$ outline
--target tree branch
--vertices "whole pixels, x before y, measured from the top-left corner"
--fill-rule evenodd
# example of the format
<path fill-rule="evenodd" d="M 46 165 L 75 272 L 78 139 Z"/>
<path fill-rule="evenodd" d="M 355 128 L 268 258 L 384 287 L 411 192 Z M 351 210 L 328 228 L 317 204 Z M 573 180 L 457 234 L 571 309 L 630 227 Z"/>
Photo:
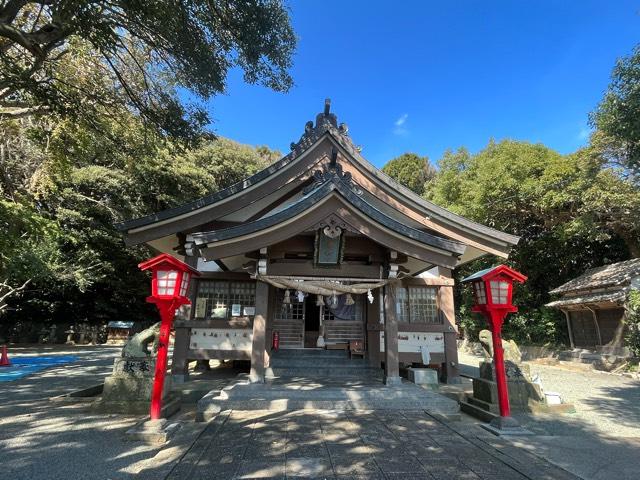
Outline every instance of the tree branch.
<path fill-rule="evenodd" d="M 7 308 L 7 301 L 9 297 L 14 295 L 24 290 L 31 281 L 31 279 L 27 279 L 20 287 L 12 287 L 8 282 L 8 280 L 3 281 L 0 285 L 0 312 Z"/>
<path fill-rule="evenodd" d="M 27 0 L 9 0 L 2 10 L 0 10 L 0 23 L 9 23 L 13 22 L 20 10 L 27 4 Z"/>

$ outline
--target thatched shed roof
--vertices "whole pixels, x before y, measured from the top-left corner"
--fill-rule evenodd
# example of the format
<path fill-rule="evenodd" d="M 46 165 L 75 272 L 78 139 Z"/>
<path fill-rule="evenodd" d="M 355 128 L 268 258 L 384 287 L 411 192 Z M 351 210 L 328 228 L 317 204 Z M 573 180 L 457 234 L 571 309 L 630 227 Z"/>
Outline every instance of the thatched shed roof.
<path fill-rule="evenodd" d="M 624 287 L 630 284 L 631 280 L 636 277 L 640 277 L 640 258 L 629 260 L 591 269 L 587 271 L 582 275 L 550 291 L 551 294 L 564 294 L 586 290 L 602 289 L 613 287 Z"/>

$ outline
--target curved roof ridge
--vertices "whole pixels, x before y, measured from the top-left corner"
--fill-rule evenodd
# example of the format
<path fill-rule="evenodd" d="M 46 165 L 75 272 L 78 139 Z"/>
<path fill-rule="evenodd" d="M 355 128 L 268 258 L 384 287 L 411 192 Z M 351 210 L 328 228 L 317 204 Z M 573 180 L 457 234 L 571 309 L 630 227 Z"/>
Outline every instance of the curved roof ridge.
<path fill-rule="evenodd" d="M 337 116 L 330 112 L 330 101 L 326 99 L 324 112 L 317 114 L 315 123 L 309 120 L 305 125 L 305 130 L 298 141 L 290 143 L 291 151 L 279 160 L 243 180 L 221 190 L 212 193 L 190 202 L 152 214 L 119 223 L 115 226 L 122 232 L 138 228 L 186 214 L 217 203 L 267 179 L 292 162 L 312 147 L 326 135 L 330 136 L 366 170 L 374 177 L 400 193 L 425 213 L 474 231 L 480 234 L 498 239 L 508 244 L 516 245 L 520 238 L 458 215 L 421 197 L 386 174 L 372 164 L 360 153 L 361 149 L 354 144 L 349 134 L 347 125 L 343 123 L 338 124 Z"/>
<path fill-rule="evenodd" d="M 348 137 L 348 128 L 344 123 L 337 127 L 337 118 L 334 114 L 328 113 L 325 107 L 325 113 L 317 114 L 315 127 L 312 121 L 308 121 L 305 126 L 305 130 L 298 141 L 290 143 L 291 151 L 279 160 L 250 176 L 223 189 L 216 191 L 190 202 L 173 207 L 151 214 L 115 224 L 118 230 L 123 231 L 144 226 L 160 220 L 165 220 L 172 217 L 184 214 L 215 203 L 258 183 L 273 174 L 293 161 L 319 141 L 331 129 L 335 129 L 334 136 L 338 135 Z"/>
<path fill-rule="evenodd" d="M 376 209 L 352 191 L 353 187 L 345 183 L 340 177 L 331 175 L 301 198 L 284 209 L 271 215 L 243 224 L 213 231 L 191 234 L 187 237 L 198 245 L 219 241 L 246 235 L 277 224 L 299 214 L 315 203 L 329 196 L 332 192 L 337 190 L 340 194 L 350 205 L 373 221 L 382 225 L 406 237 L 429 246 L 458 255 L 462 255 L 466 247 L 463 243 L 433 235 L 404 225 Z"/>
<path fill-rule="evenodd" d="M 415 203 L 427 210 L 434 212 L 442 217 L 468 225 L 478 230 L 483 230 L 488 234 L 498 237 L 514 245 L 518 243 L 520 237 L 493 228 L 454 213 L 449 210 L 423 198 L 388 175 L 380 169 L 377 168 L 362 155 L 359 150 L 350 140 L 346 142 L 336 133 L 337 129 L 327 129 L 332 136 L 355 158 L 365 165 L 363 166 L 382 181 L 388 184 L 399 191 Z"/>

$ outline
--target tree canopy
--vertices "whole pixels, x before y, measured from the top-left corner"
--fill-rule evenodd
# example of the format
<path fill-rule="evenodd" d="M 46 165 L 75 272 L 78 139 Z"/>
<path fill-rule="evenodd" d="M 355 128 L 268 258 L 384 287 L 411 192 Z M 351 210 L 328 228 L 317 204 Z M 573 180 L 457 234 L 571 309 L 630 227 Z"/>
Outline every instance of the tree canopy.
<path fill-rule="evenodd" d="M 430 163 L 428 157 L 421 157 L 414 153 L 405 153 L 398 157 L 391 160 L 383 167 L 382 171 L 419 195 L 425 194 L 425 184 L 434 178 L 436 172 L 434 168 Z"/>
<path fill-rule="evenodd" d="M 171 207 L 215 191 L 257 171 L 280 155 L 265 146 L 255 148 L 212 136 L 200 128 L 208 122 L 207 116 L 183 102 L 186 95 L 177 96 L 177 88 L 185 88 L 201 98 L 223 91 L 228 69 L 243 68 L 246 81 L 262 83 L 277 90 L 286 90 L 292 83 L 287 71 L 295 43 L 287 12 L 279 0 L 261 0 L 194 3 L 156 2 L 40 2 L 0 0 L 0 308 L 5 322 L 0 323 L 0 337 L 12 334 L 28 338 L 45 323 L 105 322 L 111 320 L 154 318 L 144 300 L 146 280 L 135 265 L 150 253 L 146 247 L 126 248 L 114 223 Z"/>
<path fill-rule="evenodd" d="M 293 83 L 288 72 L 296 42 L 287 11 L 279 0 L 217 0 L 206 2 L 144 1 L 0 0 L 0 120 L 39 113 L 91 116 L 99 105 L 106 114 L 115 106 L 127 107 L 168 135 L 187 138 L 209 122 L 207 114 L 195 104 L 185 106 L 177 96 L 176 87 L 185 88 L 202 99 L 224 91 L 227 72 L 234 67 L 242 68 L 246 82 L 263 84 L 277 91 L 287 91 Z"/>
<path fill-rule="evenodd" d="M 56 122 L 35 122 L 29 119 L 5 121 L 2 142 L 13 147 L 6 151 L 0 166 L 6 174 L 0 184 L 0 282 L 17 289 L 28 279 L 29 284 L 6 301 L 5 316 L 7 328 L 49 322 L 104 322 L 108 320 L 154 318 L 144 301 L 147 280 L 137 269 L 136 264 L 151 253 L 144 247 L 124 248 L 121 234 L 113 226 L 118 222 L 178 205 L 225 187 L 265 167 L 278 153 L 263 146 L 258 149 L 222 138 L 201 141 L 198 146 L 185 150 L 174 147 L 163 138 L 150 136 L 142 121 L 133 114 L 126 119 L 126 141 L 131 149 L 120 149 L 120 142 L 110 142 L 122 128 L 121 122 L 102 122 L 112 129 L 101 132 L 68 120 Z M 21 168 L 24 160 L 30 168 Z"/>
<path fill-rule="evenodd" d="M 591 124 L 597 129 L 596 143 L 608 160 L 616 163 L 629 170 L 632 176 L 636 176 L 636 181 L 640 180 L 640 45 L 635 47 L 631 55 L 618 60 L 612 72 L 610 85 L 602 100 L 590 117 Z"/>
<path fill-rule="evenodd" d="M 506 140 L 492 143 L 474 155 L 463 149 L 447 152 L 438 163 L 439 170 L 426 195 L 432 201 L 466 217 L 521 237 L 519 244 L 513 249 L 508 261 L 513 267 L 528 274 L 529 280 L 518 288 L 516 301 L 520 309 L 517 315 L 510 316 L 505 326 L 507 334 L 526 342 L 563 341 L 564 321 L 556 311 L 546 309 L 543 305 L 550 301 L 548 291 L 592 267 L 623 260 L 640 251 L 640 190 L 619 171 L 609 166 L 593 147 L 588 147 L 569 155 L 562 155 L 540 144 Z M 501 261 L 488 257 L 461 268 L 459 276 Z M 480 326 L 463 307 L 463 317 L 467 326 L 473 330 Z M 460 297 L 462 305 L 471 301 L 466 295 Z"/>

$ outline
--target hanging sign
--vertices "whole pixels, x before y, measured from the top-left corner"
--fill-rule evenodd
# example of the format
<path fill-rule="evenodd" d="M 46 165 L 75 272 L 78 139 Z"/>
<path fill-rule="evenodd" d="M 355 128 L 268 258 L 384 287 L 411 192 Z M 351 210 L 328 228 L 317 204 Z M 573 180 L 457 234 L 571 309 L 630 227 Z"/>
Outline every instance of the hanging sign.
<path fill-rule="evenodd" d="M 204 318 L 206 315 L 206 298 L 197 298 L 195 308 L 195 315 L 194 313 L 195 318 Z"/>

